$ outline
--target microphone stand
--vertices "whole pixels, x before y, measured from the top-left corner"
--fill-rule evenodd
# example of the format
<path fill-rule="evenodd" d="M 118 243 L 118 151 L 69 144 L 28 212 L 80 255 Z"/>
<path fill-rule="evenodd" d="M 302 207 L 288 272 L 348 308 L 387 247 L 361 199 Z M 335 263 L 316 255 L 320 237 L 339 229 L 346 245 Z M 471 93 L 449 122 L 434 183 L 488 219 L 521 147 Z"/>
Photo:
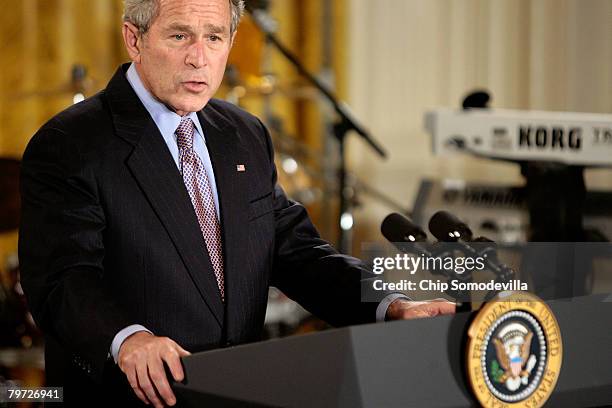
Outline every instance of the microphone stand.
<path fill-rule="evenodd" d="M 444 239 L 447 234 L 441 234 L 440 238 L 444 238 L 431 246 L 429 253 L 436 257 L 455 257 L 455 253 L 457 249 L 464 254 L 473 258 L 482 257 L 486 268 L 494 274 L 496 283 L 507 283 L 514 277 L 515 273 L 511 268 L 499 261 L 495 242 L 485 237 L 480 237 L 472 239 L 471 231 L 466 226 L 467 234 L 463 239 L 467 239 L 466 241 L 457 239 Z M 457 311 L 470 311 L 474 300 L 471 292 L 463 290 L 454 290 L 448 289 L 446 293 L 457 300 Z M 444 269 L 440 270 L 432 270 L 431 273 L 445 276 L 449 281 L 453 278 L 459 280 L 463 283 L 470 283 L 474 281 L 473 270 L 467 270 L 462 274 L 455 274 Z M 485 296 L 483 300 L 488 301 L 494 297 L 498 292 L 492 289 Z"/>
<path fill-rule="evenodd" d="M 444 292 L 448 295 L 455 299 L 457 313 L 464 312 L 468 312 L 472 311 L 472 298 L 471 293 L 463 290 L 453 290 L 449 288 Z M 432 250 L 431 251 L 432 256 L 444 258 L 447 257 L 455 257 L 455 253 L 456 248 L 453 246 L 459 242 L 438 241 L 431 246 Z M 473 282 L 472 270 L 466 270 L 464 274 L 457 274 L 451 271 L 448 271 L 443 268 L 440 270 L 436 269 L 432 270 L 432 274 L 444 276 L 449 283 L 454 278 L 464 283 Z M 462 245 L 462 249 L 465 253 L 465 249 Z"/>
<path fill-rule="evenodd" d="M 453 245 L 459 245 L 462 252 L 474 258 L 479 257 L 483 257 L 486 268 L 494 274 L 496 283 L 506 283 L 510 281 L 514 278 L 515 274 L 514 270 L 498 260 L 496 248 L 494 242 L 484 237 L 480 237 L 468 242 L 459 241 L 451 242 L 439 241 L 436 245 L 441 245 L 438 249 L 438 257 L 440 252 L 445 252 L 452 253 Z M 473 271 L 465 271 L 467 272 L 459 278 L 464 282 L 473 282 Z M 457 309 L 459 311 L 466 311 L 471 310 L 472 298 L 468 301 L 462 302 L 462 306 Z M 485 296 L 483 300 L 488 301 L 492 299 L 498 292 L 492 289 Z M 479 244 L 477 249 L 471 244 Z M 488 245 L 483 249 L 479 248 L 484 245 Z M 450 250 L 445 247 L 451 245 Z M 461 293 L 462 297 L 466 294 Z"/>
<path fill-rule="evenodd" d="M 414 249 L 417 254 L 429 257 L 454 257 L 454 248 L 449 242 L 441 241 L 431 244 L 425 241 L 410 242 L 402 241 L 400 242 L 392 242 L 394 246 L 402 252 L 407 253 L 413 253 L 410 249 L 398 244 L 407 244 Z M 453 290 L 449 288 L 443 292 L 454 299 L 457 306 L 456 312 L 467 312 L 472 311 L 472 300 L 467 298 L 469 294 L 461 290 Z M 463 275 L 457 275 L 450 271 L 445 270 L 443 267 L 439 269 L 437 268 L 430 270 L 431 274 L 443 276 L 449 283 L 452 278 L 456 278 L 464 282 L 473 282 L 472 272 L 468 271 Z"/>
<path fill-rule="evenodd" d="M 354 130 L 379 156 L 386 158 L 386 153 L 383 149 L 348 110 L 347 105 L 340 101 L 325 84 L 313 75 L 304 65 L 274 34 L 274 27 L 265 11 L 254 9 L 247 4 L 247 10 L 253 18 L 254 23 L 263 34 L 267 42 L 272 45 L 295 67 L 298 72 L 330 102 L 338 116 L 333 126 L 333 133 L 339 144 L 340 162 L 338 170 L 339 213 L 337 224 L 339 233 L 338 238 L 338 250 L 343 253 L 350 253 L 350 228 L 344 229 L 341 224 L 342 216 L 350 213 L 352 205 L 347 188 L 347 172 L 345 142 L 346 137 L 349 132 Z"/>

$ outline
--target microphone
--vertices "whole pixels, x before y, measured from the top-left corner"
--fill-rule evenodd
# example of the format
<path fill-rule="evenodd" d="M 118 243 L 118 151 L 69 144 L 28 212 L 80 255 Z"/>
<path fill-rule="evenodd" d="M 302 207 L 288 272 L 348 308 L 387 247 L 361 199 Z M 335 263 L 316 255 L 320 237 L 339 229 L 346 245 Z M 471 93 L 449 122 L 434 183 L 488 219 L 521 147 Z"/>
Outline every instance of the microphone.
<path fill-rule="evenodd" d="M 441 242 L 459 243 L 463 249 L 474 255 L 475 250 L 467 243 L 472 240 L 473 234 L 469 227 L 455 216 L 447 211 L 437 211 L 431 218 L 428 225 L 431 233 Z M 450 293 L 458 302 L 456 312 L 467 312 L 472 310 L 471 293 L 463 290 L 458 290 L 454 293 Z M 462 280 L 470 282 L 473 281 L 472 272 L 462 275 Z"/>
<path fill-rule="evenodd" d="M 467 225 L 452 214 L 446 211 L 437 211 L 431 218 L 429 222 L 429 230 L 439 241 L 446 242 L 457 242 L 459 241 L 468 242 L 472 241 L 473 237 L 472 231 L 470 229 Z"/>
<path fill-rule="evenodd" d="M 462 243 L 472 250 L 476 251 L 478 255 L 490 257 L 493 262 L 497 262 L 496 251 L 496 243 L 492 240 L 484 236 L 474 237 L 472 231 L 467 225 L 454 215 L 446 211 L 437 211 L 431 218 L 429 222 L 429 228 L 432 234 L 441 242 L 457 242 Z M 477 245 L 474 247 L 466 244 L 471 242 Z"/>
<path fill-rule="evenodd" d="M 432 234 L 441 242 L 458 242 L 463 248 L 474 256 L 484 257 L 486 264 L 498 278 L 504 281 L 508 281 L 516 274 L 511 268 L 500 262 L 497 256 L 497 247 L 494 241 L 485 237 L 480 237 L 474 238 L 471 230 L 467 225 L 452 214 L 446 211 L 439 211 L 431 217 L 429 224 L 429 228 Z"/>
<path fill-rule="evenodd" d="M 496 247 L 495 242 L 485 237 L 474 237 L 472 232 L 468 225 L 452 214 L 446 211 L 437 211 L 431 218 L 429 222 L 429 228 L 431 233 L 437 238 L 439 242 L 460 243 L 462 247 L 475 255 L 482 255 L 495 253 Z M 474 246 L 468 243 L 474 243 L 478 245 Z"/>
<path fill-rule="evenodd" d="M 400 242 L 404 243 L 427 242 L 427 235 L 421 228 L 406 217 L 397 213 L 390 213 L 383 221 L 381 225 L 381 232 L 386 239 L 392 243 L 396 243 Z"/>
<path fill-rule="evenodd" d="M 251 15 L 253 23 L 261 30 L 264 34 L 269 35 L 276 33 L 278 26 L 277 22 L 273 18 L 268 12 L 269 5 L 269 1 L 259 0 L 252 0 L 246 2 L 245 7 L 246 11 Z"/>
<path fill-rule="evenodd" d="M 262 10 L 266 11 L 269 9 L 270 5 L 270 0 L 246 0 L 245 2 L 245 6 L 248 11 L 255 10 Z"/>

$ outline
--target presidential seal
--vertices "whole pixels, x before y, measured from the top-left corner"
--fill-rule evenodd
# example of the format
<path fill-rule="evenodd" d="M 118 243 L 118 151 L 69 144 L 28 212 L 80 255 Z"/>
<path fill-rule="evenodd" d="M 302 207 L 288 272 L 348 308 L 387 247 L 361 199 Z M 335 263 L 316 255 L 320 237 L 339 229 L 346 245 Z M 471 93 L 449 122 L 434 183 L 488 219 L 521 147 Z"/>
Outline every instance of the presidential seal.
<path fill-rule="evenodd" d="M 551 395 L 559 375 L 562 361 L 562 345 L 560 328 L 550 308 L 535 295 L 525 292 L 502 292 L 480 310 L 468 330 L 467 359 L 467 374 L 473 392 L 480 403 L 486 407 L 541 407 Z"/>

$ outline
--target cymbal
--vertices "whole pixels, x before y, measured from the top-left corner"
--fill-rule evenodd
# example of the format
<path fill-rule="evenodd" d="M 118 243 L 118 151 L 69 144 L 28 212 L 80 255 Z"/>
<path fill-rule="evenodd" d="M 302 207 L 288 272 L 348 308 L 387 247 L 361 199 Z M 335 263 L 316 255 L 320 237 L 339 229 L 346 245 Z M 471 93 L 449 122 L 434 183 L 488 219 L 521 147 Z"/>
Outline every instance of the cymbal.
<path fill-rule="evenodd" d="M 223 84 L 227 86 L 227 91 L 238 98 L 249 97 L 264 97 L 274 95 L 279 95 L 283 97 L 291 99 L 316 100 L 320 94 L 314 87 L 302 84 L 298 82 L 279 81 L 274 75 L 252 76 L 241 78 L 235 70 L 230 70 L 232 77 L 228 76 L 229 79 Z"/>
<path fill-rule="evenodd" d="M 0 158 L 0 232 L 13 230 L 19 227 L 20 209 L 19 178 L 20 167 L 20 163 L 17 159 Z"/>
<path fill-rule="evenodd" d="M 70 83 L 65 83 L 55 88 L 45 89 L 29 90 L 0 95 L 7 100 L 27 100 L 33 98 L 38 98 L 42 99 L 49 98 L 53 98 L 70 97 L 78 93 L 90 95 L 93 94 L 94 86 L 94 81 L 87 79 L 78 84 Z"/>
<path fill-rule="evenodd" d="M 97 88 L 97 81 L 88 76 L 88 71 L 85 65 L 79 64 L 75 64 L 71 67 L 70 76 L 70 81 L 64 83 L 54 88 L 29 90 L 20 90 L 7 94 L 0 95 L 2 97 L 8 100 L 26 100 L 32 98 L 55 98 L 73 96 L 76 94 L 87 95 L 92 95 Z"/>

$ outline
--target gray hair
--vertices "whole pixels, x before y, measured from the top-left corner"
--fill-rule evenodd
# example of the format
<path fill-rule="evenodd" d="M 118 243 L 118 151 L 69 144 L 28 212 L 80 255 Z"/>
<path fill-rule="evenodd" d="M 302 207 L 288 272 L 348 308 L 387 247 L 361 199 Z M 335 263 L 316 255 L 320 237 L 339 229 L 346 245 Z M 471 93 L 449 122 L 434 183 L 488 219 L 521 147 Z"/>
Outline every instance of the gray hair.
<path fill-rule="evenodd" d="M 124 10 L 123 21 L 133 23 L 139 30 L 143 34 L 148 31 L 154 19 L 158 16 L 159 8 L 159 0 L 124 0 Z M 245 7 L 244 0 L 228 0 L 230 4 L 231 15 L 230 34 L 233 34 L 237 29 Z"/>

